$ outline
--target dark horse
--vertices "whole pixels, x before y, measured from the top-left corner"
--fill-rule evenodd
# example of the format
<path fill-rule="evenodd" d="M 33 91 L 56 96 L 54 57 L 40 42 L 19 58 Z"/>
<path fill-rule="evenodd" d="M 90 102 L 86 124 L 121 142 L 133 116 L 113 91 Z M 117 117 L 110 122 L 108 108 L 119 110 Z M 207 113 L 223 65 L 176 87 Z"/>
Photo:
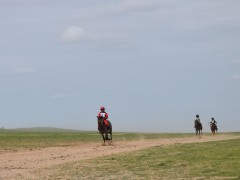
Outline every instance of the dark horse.
<path fill-rule="evenodd" d="M 104 143 L 107 141 L 112 141 L 112 126 L 110 121 L 109 120 L 105 120 L 108 122 L 108 126 L 105 124 L 103 119 L 102 118 L 98 118 L 98 128 L 99 132 L 102 136 Z M 110 138 L 107 136 L 110 135 Z"/>
<path fill-rule="evenodd" d="M 201 124 L 198 120 L 195 120 L 195 126 L 194 126 L 196 130 L 196 135 L 200 137 L 202 133 L 202 128 L 203 130 L 202 126 L 202 122 Z"/>
<path fill-rule="evenodd" d="M 214 123 L 210 123 L 210 126 L 212 133 L 213 136 L 217 131 L 218 129 L 216 124 Z"/>

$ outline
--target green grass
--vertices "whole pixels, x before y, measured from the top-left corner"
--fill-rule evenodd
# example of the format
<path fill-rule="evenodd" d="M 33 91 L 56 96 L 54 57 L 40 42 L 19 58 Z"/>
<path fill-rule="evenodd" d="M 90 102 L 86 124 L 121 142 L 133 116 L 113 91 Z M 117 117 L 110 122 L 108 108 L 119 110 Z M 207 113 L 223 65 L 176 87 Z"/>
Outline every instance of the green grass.
<path fill-rule="evenodd" d="M 97 142 L 102 141 L 101 135 L 96 131 L 77 131 L 61 129 L 49 128 L 33 128 L 29 129 L 22 129 L 6 130 L 0 129 L 0 151 L 9 150 L 37 149 L 41 148 L 61 146 L 70 146 L 79 143 Z M 130 141 L 142 139 L 151 139 L 166 138 L 183 137 L 188 137 L 194 135 L 191 133 L 183 134 L 185 133 L 126 133 L 114 132 L 113 137 L 114 141 L 121 141 L 125 140 Z"/>
<path fill-rule="evenodd" d="M 45 177 L 44 170 L 39 172 L 39 176 L 43 179 L 74 179 L 161 179 L 240 179 L 240 138 L 234 140 L 218 141 L 214 142 L 190 144 L 178 144 L 166 146 L 159 146 L 129 153 L 123 153 L 116 155 L 107 156 L 103 158 L 99 158 L 68 163 L 47 168 L 51 173 L 51 177 Z M 35 149 L 60 146 L 71 146 L 75 144 L 81 143 L 102 142 L 101 136 L 95 131 L 76 131 L 57 129 L 48 129 L 34 129 L 0 130 L 0 151 L 16 151 L 28 149 Z M 194 133 L 137 133 L 127 133 L 113 132 L 114 141 L 131 141 L 143 139 L 153 139 L 187 137 L 195 136 Z M 240 133 L 225 133 L 223 134 L 239 137 Z M 204 136 L 211 136 L 211 134 L 204 134 Z"/>
<path fill-rule="evenodd" d="M 240 139 L 234 139 L 236 140 L 231 140 L 190 144 L 179 144 L 168 146 L 160 146 L 143 150 L 130 153 L 123 153 L 121 154 L 108 156 L 91 160 L 87 160 L 70 163 L 53 167 L 51 177 L 57 178 L 76 179 L 205 179 L 240 179 Z"/>

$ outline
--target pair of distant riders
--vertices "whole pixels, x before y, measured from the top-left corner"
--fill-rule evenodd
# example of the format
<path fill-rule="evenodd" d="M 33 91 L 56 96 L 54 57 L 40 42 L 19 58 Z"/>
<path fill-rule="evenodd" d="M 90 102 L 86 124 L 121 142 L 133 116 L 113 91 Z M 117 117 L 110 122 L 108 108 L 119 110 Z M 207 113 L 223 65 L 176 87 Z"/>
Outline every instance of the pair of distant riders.
<path fill-rule="evenodd" d="M 198 114 L 197 113 L 195 121 L 194 128 L 196 128 L 196 123 L 202 124 L 201 123 L 200 118 Z M 211 119 L 210 125 L 211 124 L 212 125 L 216 125 L 217 123 L 217 122 L 214 118 L 213 116 Z"/>

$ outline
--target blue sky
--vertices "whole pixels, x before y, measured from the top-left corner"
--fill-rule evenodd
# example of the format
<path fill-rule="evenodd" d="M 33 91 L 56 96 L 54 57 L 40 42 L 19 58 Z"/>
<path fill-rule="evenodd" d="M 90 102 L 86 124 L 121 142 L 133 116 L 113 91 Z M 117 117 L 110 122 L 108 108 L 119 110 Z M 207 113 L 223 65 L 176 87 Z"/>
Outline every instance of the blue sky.
<path fill-rule="evenodd" d="M 29 127 L 53 127 L 86 130 L 96 130 L 96 117 L 100 106 L 105 106 L 115 131 L 166 132 L 194 132 L 193 123 L 196 114 L 199 114 L 204 127 L 205 132 L 209 131 L 208 123 L 213 116 L 218 122 L 220 131 L 240 131 L 240 117 L 239 113 L 240 89 L 240 0 L 201 0 L 160 0 L 104 0 L 100 1 L 76 0 L 39 0 L 35 1 L 27 0 L 0 0 L 0 110 L 0 127 L 10 128 Z"/>

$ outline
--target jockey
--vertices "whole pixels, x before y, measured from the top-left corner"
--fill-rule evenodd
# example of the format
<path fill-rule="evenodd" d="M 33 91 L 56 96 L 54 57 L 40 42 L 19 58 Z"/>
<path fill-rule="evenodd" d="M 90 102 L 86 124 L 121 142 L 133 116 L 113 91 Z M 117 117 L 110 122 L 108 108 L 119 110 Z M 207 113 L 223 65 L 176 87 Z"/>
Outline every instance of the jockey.
<path fill-rule="evenodd" d="M 97 118 L 99 119 L 103 119 L 104 124 L 107 126 L 108 126 L 108 120 L 107 122 L 108 117 L 108 113 L 106 112 L 105 111 L 105 107 L 101 106 L 103 107 L 100 107 L 100 112 L 98 114 Z"/>
<path fill-rule="evenodd" d="M 211 119 L 210 126 L 211 124 L 211 128 L 215 128 L 217 132 L 218 129 L 217 124 L 217 123 L 213 117 Z"/>
<path fill-rule="evenodd" d="M 196 122 L 200 123 L 201 125 L 200 119 L 198 114 L 197 113 L 194 125 L 194 128 L 196 128 Z"/>
<path fill-rule="evenodd" d="M 213 124 L 217 124 L 217 123 L 213 117 L 211 118 L 211 122 L 209 123 Z"/>

